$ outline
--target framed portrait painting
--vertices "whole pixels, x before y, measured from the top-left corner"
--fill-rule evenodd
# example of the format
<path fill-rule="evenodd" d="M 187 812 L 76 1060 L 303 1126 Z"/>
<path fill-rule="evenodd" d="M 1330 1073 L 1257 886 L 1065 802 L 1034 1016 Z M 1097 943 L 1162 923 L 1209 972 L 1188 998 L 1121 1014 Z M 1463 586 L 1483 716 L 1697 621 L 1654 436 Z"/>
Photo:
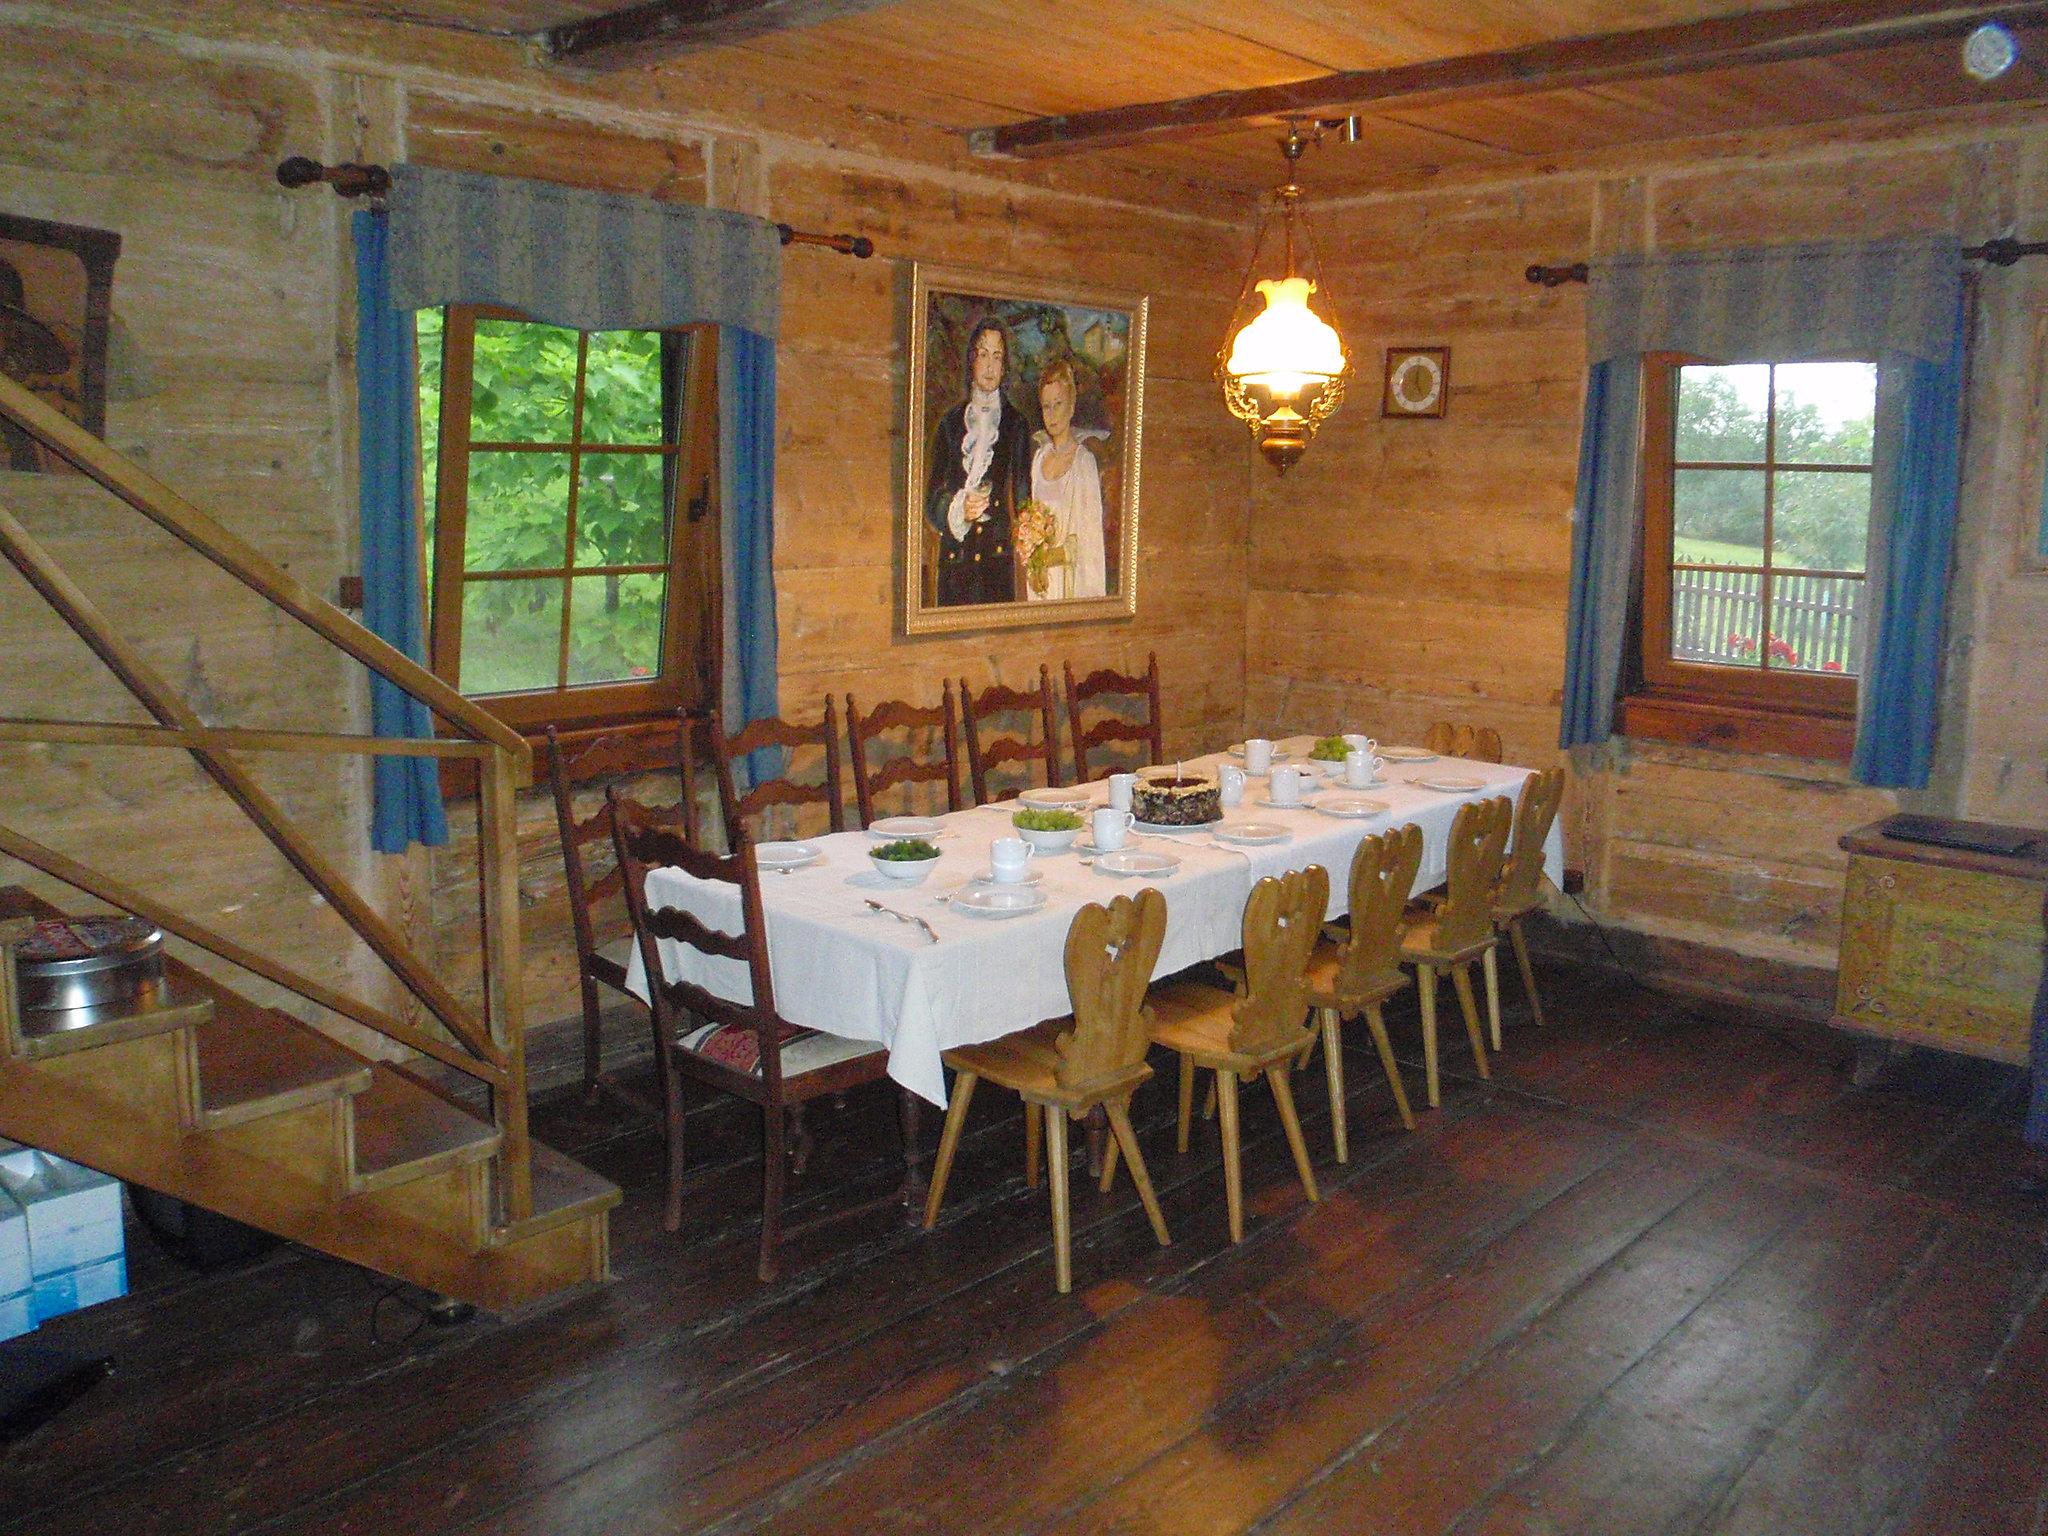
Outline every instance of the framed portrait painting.
<path fill-rule="evenodd" d="M 919 265 L 914 272 L 910 319 L 907 495 L 902 524 L 903 629 L 911 634 L 1121 617 L 1135 614 L 1147 299 L 1072 284 Z"/>
<path fill-rule="evenodd" d="M 97 436 L 104 436 L 113 267 L 122 239 L 115 232 L 0 213 L 0 371 Z M 0 468 L 28 471 L 68 470 L 69 466 L 13 422 L 0 417 Z"/>

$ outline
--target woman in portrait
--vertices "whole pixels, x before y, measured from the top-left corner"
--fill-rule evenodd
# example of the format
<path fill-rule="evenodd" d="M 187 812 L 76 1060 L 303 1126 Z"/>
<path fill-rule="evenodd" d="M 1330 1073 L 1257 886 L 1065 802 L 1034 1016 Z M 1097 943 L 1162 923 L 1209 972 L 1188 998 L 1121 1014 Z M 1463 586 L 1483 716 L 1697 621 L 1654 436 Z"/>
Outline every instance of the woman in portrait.
<path fill-rule="evenodd" d="M 1034 601 L 1106 596 L 1104 516 L 1099 465 L 1087 440 L 1107 437 L 1101 430 L 1073 428 L 1077 386 L 1072 361 L 1061 357 L 1047 365 L 1039 379 L 1039 393 L 1043 430 L 1035 435 L 1036 446 L 1031 463 L 1031 498 L 1049 514 L 1050 526 L 1039 552 L 1027 561 L 1027 597 Z"/>

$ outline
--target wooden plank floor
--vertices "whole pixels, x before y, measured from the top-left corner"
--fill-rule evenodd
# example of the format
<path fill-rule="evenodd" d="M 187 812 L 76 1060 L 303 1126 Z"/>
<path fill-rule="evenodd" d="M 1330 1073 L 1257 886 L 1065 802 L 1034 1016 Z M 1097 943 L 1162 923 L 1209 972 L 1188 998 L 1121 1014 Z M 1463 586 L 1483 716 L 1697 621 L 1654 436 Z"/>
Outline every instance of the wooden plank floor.
<path fill-rule="evenodd" d="M 891 1098 L 870 1090 L 816 1116 L 819 1145 L 798 1214 L 849 1212 L 795 1243 L 789 1279 L 765 1289 L 752 1280 L 756 1128 L 735 1106 L 707 1102 L 693 1115 L 687 1230 L 659 1230 L 657 1137 L 570 1097 L 536 1107 L 536 1131 L 628 1189 L 614 1228 L 616 1284 L 529 1317 L 423 1331 L 368 1275 L 293 1249 L 233 1275 L 194 1276 L 134 1247 L 135 1296 L 45 1328 L 46 1339 L 113 1354 L 118 1376 L 0 1463 L 0 1530 L 29 1532 L 834 1532 L 1466 1533 L 1471 1536 L 2048 1532 L 2048 1210 L 2018 1190 L 2020 1074 L 1954 1059 L 1919 1059 L 1871 1093 L 1848 1088 L 1838 1042 L 1731 1012 L 1683 1007 L 1599 973 L 1546 972 L 1552 1027 L 1539 1033 L 1510 1001 L 1510 1044 L 1491 1084 L 1458 1074 L 1413 1135 L 1399 1130 L 1369 1047 L 1350 1054 L 1352 1162 L 1333 1164 L 1320 1067 L 1296 1081 L 1325 1199 L 1305 1205 L 1263 1089 L 1246 1095 L 1248 1236 L 1228 1245 L 1213 1126 L 1177 1157 L 1166 1073 L 1139 1098 L 1141 1135 L 1176 1243 L 1156 1247 L 1125 1180 L 1110 1197 L 1076 1188 L 1076 1291 L 1053 1294 L 1045 1195 L 1024 1190 L 1015 1100 L 980 1094 L 940 1229 L 929 1236 L 863 1206 L 899 1177 Z M 1416 1092 L 1418 1044 L 1411 1000 L 1392 1022 Z"/>

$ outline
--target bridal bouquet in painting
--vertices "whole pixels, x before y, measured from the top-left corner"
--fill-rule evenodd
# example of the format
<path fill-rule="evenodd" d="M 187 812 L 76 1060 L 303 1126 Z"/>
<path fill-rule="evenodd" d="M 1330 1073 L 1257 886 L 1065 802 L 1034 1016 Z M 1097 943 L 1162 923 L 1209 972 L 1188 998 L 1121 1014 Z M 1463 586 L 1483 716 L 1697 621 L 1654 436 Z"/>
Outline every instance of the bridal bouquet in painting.
<path fill-rule="evenodd" d="M 1042 597 L 1048 591 L 1051 569 L 1069 562 L 1068 552 L 1059 534 L 1056 515 L 1043 503 L 1034 499 L 1025 501 L 1018 509 L 1013 520 L 1013 534 L 1017 551 L 1023 560 L 1031 590 Z"/>

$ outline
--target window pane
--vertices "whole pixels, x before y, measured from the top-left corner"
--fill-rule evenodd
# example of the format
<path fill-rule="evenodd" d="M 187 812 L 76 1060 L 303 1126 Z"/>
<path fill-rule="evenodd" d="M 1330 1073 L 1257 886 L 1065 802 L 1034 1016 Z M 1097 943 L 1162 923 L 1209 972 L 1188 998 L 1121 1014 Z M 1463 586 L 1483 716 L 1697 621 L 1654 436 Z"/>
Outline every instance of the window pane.
<path fill-rule="evenodd" d="M 566 527 L 569 474 L 569 454 L 498 451 L 473 449 L 469 463 L 468 515 L 464 556 L 465 570 L 561 569 L 566 564 Z"/>
<path fill-rule="evenodd" d="M 1755 667 L 1759 664 L 1757 637 L 1761 631 L 1761 575 L 1755 573 L 1680 569 L 1672 572 L 1670 655 L 1681 661 Z"/>
<path fill-rule="evenodd" d="M 1876 368 L 1866 362 L 1781 364 L 1775 369 L 1776 411 L 1776 459 L 1781 462 L 1870 464 L 1874 423 Z"/>
<path fill-rule="evenodd" d="M 1759 463 L 1765 459 L 1770 373 L 1768 364 L 1746 365 L 1690 365 L 1679 369 L 1674 458 L 1680 461 Z"/>
<path fill-rule="evenodd" d="M 667 563 L 667 523 L 663 506 L 663 455 L 586 452 L 582 458 L 578 508 L 577 566 Z"/>
<path fill-rule="evenodd" d="M 1770 640 L 1764 655 L 1764 665 L 1771 670 L 1850 674 L 1856 673 L 1856 638 L 1865 583 L 1859 578 L 1774 575 L 1772 585 Z"/>
<path fill-rule="evenodd" d="M 660 354 L 660 333 L 651 331 L 615 331 L 591 333 L 586 361 L 583 437 L 585 443 L 634 443 L 657 444 L 663 441 Z"/>
<path fill-rule="evenodd" d="M 570 442 L 578 346 L 578 332 L 524 321 L 480 318 L 475 324 L 471 430 L 473 440 L 566 443 Z"/>
<path fill-rule="evenodd" d="M 559 577 L 530 579 L 473 581 L 465 583 L 459 690 L 466 694 L 487 694 L 557 687 L 563 583 Z"/>
<path fill-rule="evenodd" d="M 1765 475 L 1762 471 L 1731 470 L 1677 470 L 1673 481 L 1673 559 L 1682 562 L 1714 564 L 1762 565 L 1763 559 Z"/>
<path fill-rule="evenodd" d="M 1868 474 L 1801 471 L 1783 471 L 1776 473 L 1773 515 L 1773 565 L 1829 570 L 1862 571 L 1865 567 L 1870 510 L 1871 478 Z"/>
<path fill-rule="evenodd" d="M 657 573 L 628 575 L 576 577 L 573 582 L 568 678 L 569 685 L 647 679 L 658 675 L 666 577 Z"/>
<path fill-rule="evenodd" d="M 443 312 L 435 308 L 416 311 L 416 349 L 419 407 L 420 484 L 422 489 L 427 590 L 432 591 L 437 502 L 439 431 L 442 373 Z"/>

